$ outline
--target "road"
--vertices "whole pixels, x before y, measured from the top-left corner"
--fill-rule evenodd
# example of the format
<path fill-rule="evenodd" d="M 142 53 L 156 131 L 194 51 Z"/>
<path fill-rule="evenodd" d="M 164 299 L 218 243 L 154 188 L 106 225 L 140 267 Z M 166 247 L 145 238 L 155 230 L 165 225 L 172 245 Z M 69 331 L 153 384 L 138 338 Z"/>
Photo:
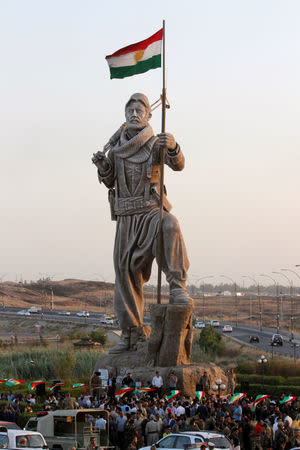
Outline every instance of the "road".
<path fill-rule="evenodd" d="M 279 331 L 279 332 L 283 337 L 283 346 L 276 346 L 272 347 L 270 344 L 272 335 L 276 333 L 276 329 L 263 327 L 261 333 L 258 327 L 251 326 L 242 324 L 238 324 L 238 327 L 235 327 L 235 323 L 225 322 L 233 326 L 233 333 L 223 333 L 222 328 L 224 324 L 222 323 L 219 331 L 224 335 L 226 335 L 231 338 L 238 341 L 239 343 L 243 343 L 248 345 L 253 348 L 259 349 L 263 352 L 269 352 L 274 354 L 274 359 L 278 355 L 286 356 L 298 359 L 300 358 L 300 335 L 294 335 L 294 341 L 295 345 L 293 345 L 289 342 L 290 336 L 287 332 Z M 259 336 L 261 342 L 249 344 L 249 339 L 250 335 L 254 335 Z"/>

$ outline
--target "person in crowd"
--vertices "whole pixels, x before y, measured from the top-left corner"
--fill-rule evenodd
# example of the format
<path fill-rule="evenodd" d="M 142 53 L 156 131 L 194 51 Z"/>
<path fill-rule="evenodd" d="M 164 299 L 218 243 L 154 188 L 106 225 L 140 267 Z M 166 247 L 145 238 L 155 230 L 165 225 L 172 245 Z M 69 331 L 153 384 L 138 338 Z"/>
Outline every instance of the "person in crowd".
<path fill-rule="evenodd" d="M 163 384 L 163 380 L 162 376 L 161 376 L 159 371 L 156 371 L 156 373 L 152 380 L 152 385 L 156 390 L 159 397 L 161 397 Z"/>

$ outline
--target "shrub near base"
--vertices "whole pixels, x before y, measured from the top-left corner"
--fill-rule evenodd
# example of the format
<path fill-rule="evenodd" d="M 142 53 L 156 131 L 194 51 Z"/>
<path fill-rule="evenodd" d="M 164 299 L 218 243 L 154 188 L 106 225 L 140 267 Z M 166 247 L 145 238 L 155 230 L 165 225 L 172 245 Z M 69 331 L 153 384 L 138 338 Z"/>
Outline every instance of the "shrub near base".
<path fill-rule="evenodd" d="M 276 385 L 265 385 L 263 389 L 262 383 L 259 384 L 250 384 L 249 388 L 247 391 L 247 395 L 250 396 L 255 397 L 262 394 L 270 395 L 271 399 L 281 397 L 281 395 L 287 395 L 300 396 L 300 386 L 282 385 L 274 386 Z M 241 392 L 241 385 L 237 383 L 235 390 L 237 392 Z"/>

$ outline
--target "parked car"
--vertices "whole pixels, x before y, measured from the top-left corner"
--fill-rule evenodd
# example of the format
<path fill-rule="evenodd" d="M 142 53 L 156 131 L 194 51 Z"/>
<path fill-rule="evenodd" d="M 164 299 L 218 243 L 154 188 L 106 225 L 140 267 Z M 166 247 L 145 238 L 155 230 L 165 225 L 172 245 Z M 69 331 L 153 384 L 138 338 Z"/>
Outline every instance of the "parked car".
<path fill-rule="evenodd" d="M 19 430 L 21 429 L 15 422 L 1 421 L 0 422 L 0 427 L 6 427 L 8 429 L 19 429 Z"/>
<path fill-rule="evenodd" d="M 252 343 L 259 343 L 260 341 L 260 339 L 258 335 L 250 335 L 249 338 L 249 342 Z"/>
<path fill-rule="evenodd" d="M 205 328 L 205 323 L 202 321 L 197 321 L 194 326 L 195 329 L 201 329 Z"/>
<path fill-rule="evenodd" d="M 223 330 L 223 332 L 232 332 L 233 330 L 232 326 L 230 325 L 224 325 Z"/>
<path fill-rule="evenodd" d="M 0 447 L 5 448 L 16 449 L 21 448 L 24 450 L 28 449 L 28 450 L 32 449 L 41 450 L 48 449 L 48 446 L 44 438 L 41 433 L 37 432 L 30 432 L 19 429 L 7 429 L 5 432 L 5 427 L 1 427 L 0 436 Z"/>
<path fill-rule="evenodd" d="M 282 346 L 283 344 L 283 339 L 282 335 L 278 334 L 273 334 L 272 338 L 271 339 L 271 345 L 277 345 Z"/>
<path fill-rule="evenodd" d="M 167 450 L 179 449 L 183 449 L 193 445 L 194 446 L 198 445 L 204 442 L 212 442 L 215 446 L 215 450 L 230 449 L 230 442 L 223 434 L 216 432 L 196 431 L 198 432 L 186 432 L 176 433 L 170 434 L 159 440 L 156 444 L 156 448 L 163 448 Z M 150 450 L 152 446 L 147 446 L 140 449 L 141 450 Z"/>
<path fill-rule="evenodd" d="M 77 316 L 84 317 L 89 317 L 89 315 L 90 315 L 88 311 L 81 311 L 77 313 Z"/>

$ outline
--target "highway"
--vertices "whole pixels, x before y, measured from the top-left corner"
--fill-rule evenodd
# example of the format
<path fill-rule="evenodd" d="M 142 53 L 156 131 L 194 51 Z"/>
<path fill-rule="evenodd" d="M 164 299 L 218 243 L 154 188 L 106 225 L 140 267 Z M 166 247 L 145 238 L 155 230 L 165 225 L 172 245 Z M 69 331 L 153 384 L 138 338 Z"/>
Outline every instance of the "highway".
<path fill-rule="evenodd" d="M 284 342 L 282 347 L 280 346 L 273 347 L 270 345 L 271 337 L 276 331 L 276 329 L 263 327 L 261 333 L 258 327 L 241 324 L 240 323 L 236 329 L 234 322 L 223 322 L 216 330 L 241 344 L 247 345 L 253 348 L 260 349 L 262 353 L 264 352 L 273 353 L 274 359 L 280 355 L 300 359 L 300 335 L 294 335 L 294 346 L 289 342 L 290 334 L 280 330 L 279 333 L 283 336 Z M 17 314 L 20 308 L 12 307 L 0 308 L 1 316 L 23 319 L 24 320 L 45 320 L 61 322 L 71 322 L 81 324 L 85 324 L 100 325 L 100 320 L 104 313 L 90 312 L 89 317 L 83 317 L 77 316 L 77 311 L 70 311 L 70 316 L 61 314 L 61 311 L 55 310 L 52 311 L 48 310 L 43 312 L 43 314 L 32 314 L 29 316 L 25 316 Z M 249 339 L 250 335 L 255 335 L 260 337 L 260 343 L 249 343 Z M 222 329 L 225 324 L 230 324 L 233 328 L 233 332 L 227 333 L 223 333 Z M 145 317 L 145 323 L 149 324 L 149 318 Z"/>

